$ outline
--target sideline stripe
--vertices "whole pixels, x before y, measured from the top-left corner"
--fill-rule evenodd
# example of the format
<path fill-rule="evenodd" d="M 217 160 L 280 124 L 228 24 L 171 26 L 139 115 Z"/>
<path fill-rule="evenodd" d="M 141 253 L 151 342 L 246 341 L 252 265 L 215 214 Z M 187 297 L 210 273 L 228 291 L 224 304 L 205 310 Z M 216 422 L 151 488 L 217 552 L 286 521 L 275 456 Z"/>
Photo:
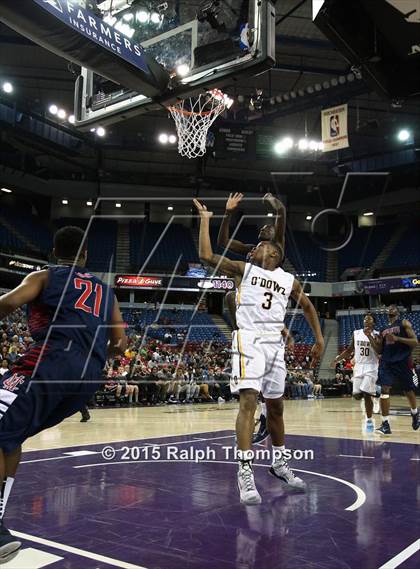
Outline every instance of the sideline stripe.
<path fill-rule="evenodd" d="M 394 569 L 400 565 L 410 557 L 416 553 L 419 553 L 420 549 L 420 539 L 418 539 L 410 545 L 379 568 L 380 569 Z"/>
<path fill-rule="evenodd" d="M 12 535 L 21 539 L 34 542 L 45 546 L 60 550 L 82 557 L 124 569 L 146 569 L 144 566 L 136 565 L 101 555 L 63 544 L 45 539 L 40 537 L 31 535 L 17 531 L 11 530 Z"/>
<path fill-rule="evenodd" d="M 339 454 L 338 457 L 348 457 L 352 458 L 369 459 L 375 459 L 375 457 L 373 456 L 359 455 L 355 455 Z"/>

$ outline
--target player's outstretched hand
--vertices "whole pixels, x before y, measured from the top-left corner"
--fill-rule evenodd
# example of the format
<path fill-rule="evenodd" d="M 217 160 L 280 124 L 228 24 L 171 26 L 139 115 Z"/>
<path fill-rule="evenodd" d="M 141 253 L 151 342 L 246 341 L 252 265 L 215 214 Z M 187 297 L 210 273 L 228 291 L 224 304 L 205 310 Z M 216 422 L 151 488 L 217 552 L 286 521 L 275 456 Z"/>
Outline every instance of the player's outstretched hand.
<path fill-rule="evenodd" d="M 319 341 L 314 344 L 311 350 L 311 367 L 314 368 L 318 364 L 322 354 L 324 350 L 324 342 Z"/>
<path fill-rule="evenodd" d="M 195 199 L 193 199 L 193 202 L 201 218 L 210 218 L 213 216 L 213 212 L 208 211 L 206 206 Z"/>
<path fill-rule="evenodd" d="M 266 206 L 268 204 L 272 209 L 276 211 L 280 211 L 280 210 L 285 208 L 282 202 L 277 198 L 270 193 L 266 193 L 263 198 L 263 202 Z"/>
<path fill-rule="evenodd" d="M 236 193 L 232 194 L 231 192 L 227 201 L 226 206 L 226 211 L 231 212 L 235 210 L 244 197 L 242 193 Z"/>

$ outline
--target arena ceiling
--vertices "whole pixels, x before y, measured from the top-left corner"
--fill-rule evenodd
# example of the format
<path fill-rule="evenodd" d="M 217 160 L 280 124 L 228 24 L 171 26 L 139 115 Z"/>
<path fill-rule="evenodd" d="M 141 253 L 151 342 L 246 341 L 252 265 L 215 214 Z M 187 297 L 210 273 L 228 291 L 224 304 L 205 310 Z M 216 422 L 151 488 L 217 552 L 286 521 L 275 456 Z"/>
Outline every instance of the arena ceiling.
<path fill-rule="evenodd" d="M 265 160 L 243 163 L 210 153 L 202 160 L 190 161 L 180 158 L 174 148 L 163 148 L 155 143 L 159 133 L 174 129 L 165 111 L 141 116 L 109 126 L 106 138 L 99 141 L 92 136 L 79 134 L 80 147 L 69 153 L 17 129 L 8 129 L 1 125 L 0 159 L 5 166 L 11 153 L 20 158 L 20 170 L 42 180 L 84 180 L 108 182 L 142 183 L 150 185 L 202 189 L 261 191 L 273 188 L 272 171 L 312 171 L 315 177 L 310 182 L 303 176 L 290 176 L 283 185 L 294 200 L 306 203 L 319 202 L 321 192 L 325 202 L 334 201 L 342 183 L 341 175 L 351 170 L 351 164 L 356 160 L 380 157 L 401 148 L 395 136 L 399 129 L 410 127 L 420 141 L 420 102 L 409 102 L 397 108 L 388 101 L 380 99 L 363 80 L 354 80 L 337 87 L 323 88 L 319 95 L 283 104 L 270 104 L 276 96 L 326 82 L 351 73 L 350 65 L 312 22 L 310 1 L 278 0 L 276 4 L 277 14 L 277 63 L 273 69 L 259 76 L 242 80 L 227 90 L 235 99 L 234 111 L 224 120 L 228 126 L 249 126 L 258 130 L 276 130 L 299 137 L 306 132 L 311 136 L 320 138 L 320 109 L 336 103 L 349 102 L 351 149 L 339 153 L 320 154 L 303 160 L 298 157 L 280 159 L 273 154 L 268 154 Z M 34 44 L 0 23 L 0 79 L 6 79 L 14 83 L 13 101 L 18 108 L 56 124 L 48 112 L 48 106 L 54 103 L 70 112 L 73 105 L 74 80 L 78 70 L 68 63 Z M 419 186 L 419 161 L 409 166 L 393 169 L 394 188 Z M 249 111 L 249 101 L 258 90 L 262 90 L 264 105 L 262 112 Z M 369 184 L 356 191 L 363 195 L 371 191 Z M 75 131 L 68 125 L 69 132 Z"/>

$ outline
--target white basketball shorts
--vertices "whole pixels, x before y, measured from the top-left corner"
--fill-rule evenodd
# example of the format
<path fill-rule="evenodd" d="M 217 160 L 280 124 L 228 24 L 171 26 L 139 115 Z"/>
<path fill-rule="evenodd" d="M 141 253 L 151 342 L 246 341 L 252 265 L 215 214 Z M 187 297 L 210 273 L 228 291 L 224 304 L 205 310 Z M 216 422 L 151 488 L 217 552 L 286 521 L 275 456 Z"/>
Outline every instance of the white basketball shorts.
<path fill-rule="evenodd" d="M 378 371 L 377 368 L 368 367 L 360 366 L 355 366 L 352 379 L 353 385 L 353 394 L 358 394 L 362 392 L 367 393 L 374 395 L 376 394 L 376 383 L 378 375 Z"/>
<path fill-rule="evenodd" d="M 256 331 L 240 330 L 232 332 L 232 375 L 230 385 L 232 393 L 237 393 L 242 389 L 252 389 L 261 393 L 266 399 L 273 399 L 281 397 L 284 393 L 286 374 L 286 367 L 284 359 L 284 341 L 281 334 L 260 334 Z"/>

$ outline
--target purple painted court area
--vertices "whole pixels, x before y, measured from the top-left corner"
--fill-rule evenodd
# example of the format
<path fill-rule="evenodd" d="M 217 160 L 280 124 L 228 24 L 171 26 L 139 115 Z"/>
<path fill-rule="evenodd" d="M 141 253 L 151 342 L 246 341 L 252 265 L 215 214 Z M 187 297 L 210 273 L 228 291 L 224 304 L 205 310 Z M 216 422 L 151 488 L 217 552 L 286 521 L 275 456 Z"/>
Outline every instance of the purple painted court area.
<path fill-rule="evenodd" d="M 122 451 L 118 450 L 115 459 L 106 461 L 100 453 L 104 444 L 37 452 L 25 453 L 6 518 L 8 526 L 15 531 L 34 537 L 35 541 L 23 539 L 24 548 L 31 548 L 63 558 L 46 565 L 55 569 L 103 569 L 111 567 L 161 569 L 339 568 L 377 569 L 416 541 L 420 533 L 418 513 L 420 504 L 420 447 L 416 445 L 314 437 L 288 436 L 289 448 L 314 451 L 314 459 L 290 462 L 294 468 L 310 472 L 298 474 L 308 482 L 308 490 L 305 494 L 292 492 L 268 474 L 267 461 L 255 465 L 256 480 L 263 499 L 262 506 L 245 507 L 240 505 L 236 485 L 236 464 L 227 462 L 223 445 L 231 446 L 235 443 L 231 431 L 128 442 L 127 446 L 140 446 L 140 462 L 122 459 Z M 165 462 L 171 445 L 178 445 L 179 449 L 213 449 L 217 460 L 198 464 L 189 461 Z M 401 566 L 408 569 L 420 566 L 420 554 L 415 552 Z M 158 445 L 159 460 L 153 460 L 151 447 L 145 452 L 144 445 Z M 76 451 L 88 451 L 95 454 L 72 455 Z M 115 443 L 113 448 L 121 449 L 126 443 Z M 37 543 L 37 537 L 50 541 Z M 13 567 L 20 567 L 16 558 Z"/>

